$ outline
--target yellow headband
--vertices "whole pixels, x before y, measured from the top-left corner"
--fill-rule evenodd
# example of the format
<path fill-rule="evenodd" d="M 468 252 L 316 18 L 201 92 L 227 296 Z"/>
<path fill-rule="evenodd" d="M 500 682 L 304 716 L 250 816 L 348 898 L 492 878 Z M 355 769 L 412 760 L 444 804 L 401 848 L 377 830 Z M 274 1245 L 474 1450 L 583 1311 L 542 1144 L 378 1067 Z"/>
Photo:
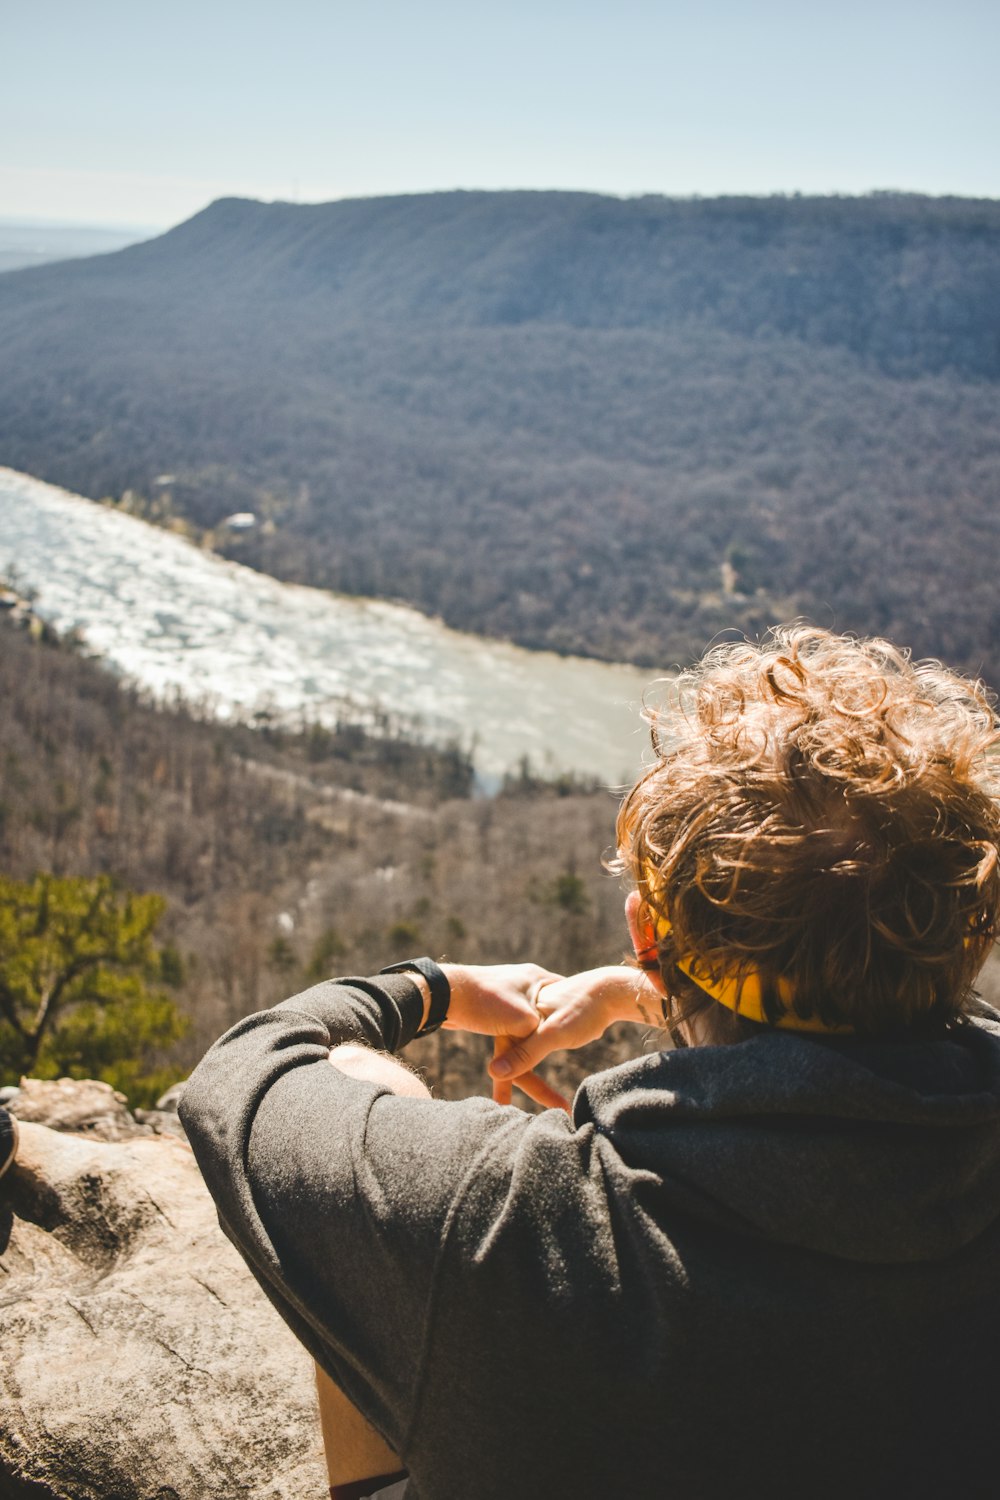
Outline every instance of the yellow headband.
<path fill-rule="evenodd" d="M 816 1015 L 801 1017 L 793 1008 L 794 988 L 790 981 L 779 976 L 777 983 L 778 996 L 785 1008 L 775 1023 L 769 1021 L 763 1006 L 763 984 L 759 973 L 752 969 L 737 976 L 714 976 L 701 965 L 695 956 L 675 958 L 678 968 L 700 989 L 738 1016 L 763 1024 L 803 1032 L 834 1034 L 853 1034 L 854 1027 L 844 1024 L 828 1025 Z M 673 931 L 669 919 L 653 911 L 654 925 L 658 941 L 665 938 Z"/>

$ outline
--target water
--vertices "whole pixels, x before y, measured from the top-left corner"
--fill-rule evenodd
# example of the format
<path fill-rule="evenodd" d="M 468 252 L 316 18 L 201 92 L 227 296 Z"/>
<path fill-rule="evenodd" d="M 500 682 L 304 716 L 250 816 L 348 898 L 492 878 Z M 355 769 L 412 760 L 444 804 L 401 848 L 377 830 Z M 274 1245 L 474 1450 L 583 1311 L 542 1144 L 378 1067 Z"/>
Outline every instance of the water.
<path fill-rule="evenodd" d="M 0 217 L 0 272 L 66 259 L 112 252 L 161 232 L 153 229 L 131 229 L 69 224 L 33 223 L 29 221 Z"/>
<path fill-rule="evenodd" d="M 460 633 L 405 606 L 346 597 L 281 582 L 205 552 L 179 536 L 12 470 L 0 468 L 0 576 L 14 571 L 20 584 L 37 591 L 36 610 L 60 630 L 77 629 L 90 648 L 117 671 L 163 698 L 178 693 L 225 719 L 264 710 L 297 723 L 303 716 L 331 723 L 342 713 L 369 718 L 380 710 L 418 724 L 427 739 L 471 746 L 478 773 L 488 785 L 527 756 L 537 772 L 574 772 L 618 785 L 633 780 L 648 739 L 638 711 L 651 672 L 525 649 Z"/>

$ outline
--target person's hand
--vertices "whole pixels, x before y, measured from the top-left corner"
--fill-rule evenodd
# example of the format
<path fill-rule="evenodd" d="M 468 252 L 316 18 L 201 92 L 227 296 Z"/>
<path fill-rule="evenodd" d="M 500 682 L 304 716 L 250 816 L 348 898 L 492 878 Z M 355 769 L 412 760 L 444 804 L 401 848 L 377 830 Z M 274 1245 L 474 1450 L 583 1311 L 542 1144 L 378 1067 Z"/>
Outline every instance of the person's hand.
<path fill-rule="evenodd" d="M 442 967 L 449 981 L 450 997 L 448 1015 L 443 1028 L 496 1036 L 526 1036 L 538 1026 L 539 1017 L 533 1002 L 544 987 L 563 977 L 556 973 L 531 963 L 480 966 L 445 963 Z"/>
<path fill-rule="evenodd" d="M 563 977 L 533 963 L 483 966 L 452 964 L 442 964 L 451 990 L 448 1015 L 443 1029 L 465 1030 L 498 1038 L 497 1047 L 502 1047 L 509 1038 L 525 1038 L 538 1027 L 540 1016 L 533 1002 L 543 990 Z M 523 1091 L 547 1106 L 565 1107 L 562 1098 L 539 1078 L 517 1081 Z M 510 1104 L 512 1095 L 512 1084 L 495 1079 L 492 1096 L 499 1103 Z"/>
<path fill-rule="evenodd" d="M 494 1097 L 509 1103 L 511 1083 L 516 1083 L 521 1090 L 548 1107 L 570 1108 L 568 1102 L 533 1072 L 539 1063 L 553 1051 L 577 1048 L 601 1037 L 613 1022 L 623 1020 L 654 1026 L 661 1024 L 661 992 L 655 979 L 636 969 L 621 965 L 595 969 L 545 983 L 534 998 L 539 1023 L 532 1030 L 499 1035 L 489 1070 L 494 1082 Z"/>

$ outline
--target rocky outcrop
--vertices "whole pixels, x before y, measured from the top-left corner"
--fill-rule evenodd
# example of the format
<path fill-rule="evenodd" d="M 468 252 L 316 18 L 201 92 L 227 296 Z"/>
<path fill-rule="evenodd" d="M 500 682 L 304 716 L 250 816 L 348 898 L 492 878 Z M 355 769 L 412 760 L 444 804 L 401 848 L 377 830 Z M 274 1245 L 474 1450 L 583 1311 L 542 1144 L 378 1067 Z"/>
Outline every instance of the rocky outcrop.
<path fill-rule="evenodd" d="M 0 1495 L 19 1500 L 302 1500 L 326 1493 L 311 1363 L 256 1286 L 218 1226 L 215 1212 L 187 1144 L 161 1132 L 162 1121 L 135 1122 L 122 1099 L 104 1085 L 27 1084 L 10 1100 L 22 1135 L 18 1159 L 0 1185 Z"/>
<path fill-rule="evenodd" d="M 144 1128 L 128 1109 L 126 1097 L 100 1081 L 63 1078 L 58 1080 L 23 1079 L 19 1088 L 4 1090 L 0 1101 L 22 1122 L 42 1124 L 58 1132 L 77 1132 L 98 1140 L 113 1142 L 155 1133 L 151 1128 Z"/>

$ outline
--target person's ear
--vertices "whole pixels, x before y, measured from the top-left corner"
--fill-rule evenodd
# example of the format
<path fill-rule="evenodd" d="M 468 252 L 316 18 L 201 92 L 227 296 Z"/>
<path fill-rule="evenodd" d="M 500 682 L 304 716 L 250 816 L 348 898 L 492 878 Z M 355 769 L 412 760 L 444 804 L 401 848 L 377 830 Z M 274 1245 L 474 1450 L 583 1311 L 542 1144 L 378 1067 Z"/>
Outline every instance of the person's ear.
<path fill-rule="evenodd" d="M 629 895 L 626 902 L 625 913 L 630 936 L 637 961 L 644 971 L 646 981 L 657 994 L 666 995 L 666 988 L 658 966 L 658 951 L 654 921 L 648 907 L 638 891 L 634 890 Z"/>
<path fill-rule="evenodd" d="M 650 912 L 638 890 L 632 890 L 627 899 L 625 909 L 626 920 L 632 944 L 637 960 L 644 965 L 656 960 L 657 948 L 655 926 Z"/>

